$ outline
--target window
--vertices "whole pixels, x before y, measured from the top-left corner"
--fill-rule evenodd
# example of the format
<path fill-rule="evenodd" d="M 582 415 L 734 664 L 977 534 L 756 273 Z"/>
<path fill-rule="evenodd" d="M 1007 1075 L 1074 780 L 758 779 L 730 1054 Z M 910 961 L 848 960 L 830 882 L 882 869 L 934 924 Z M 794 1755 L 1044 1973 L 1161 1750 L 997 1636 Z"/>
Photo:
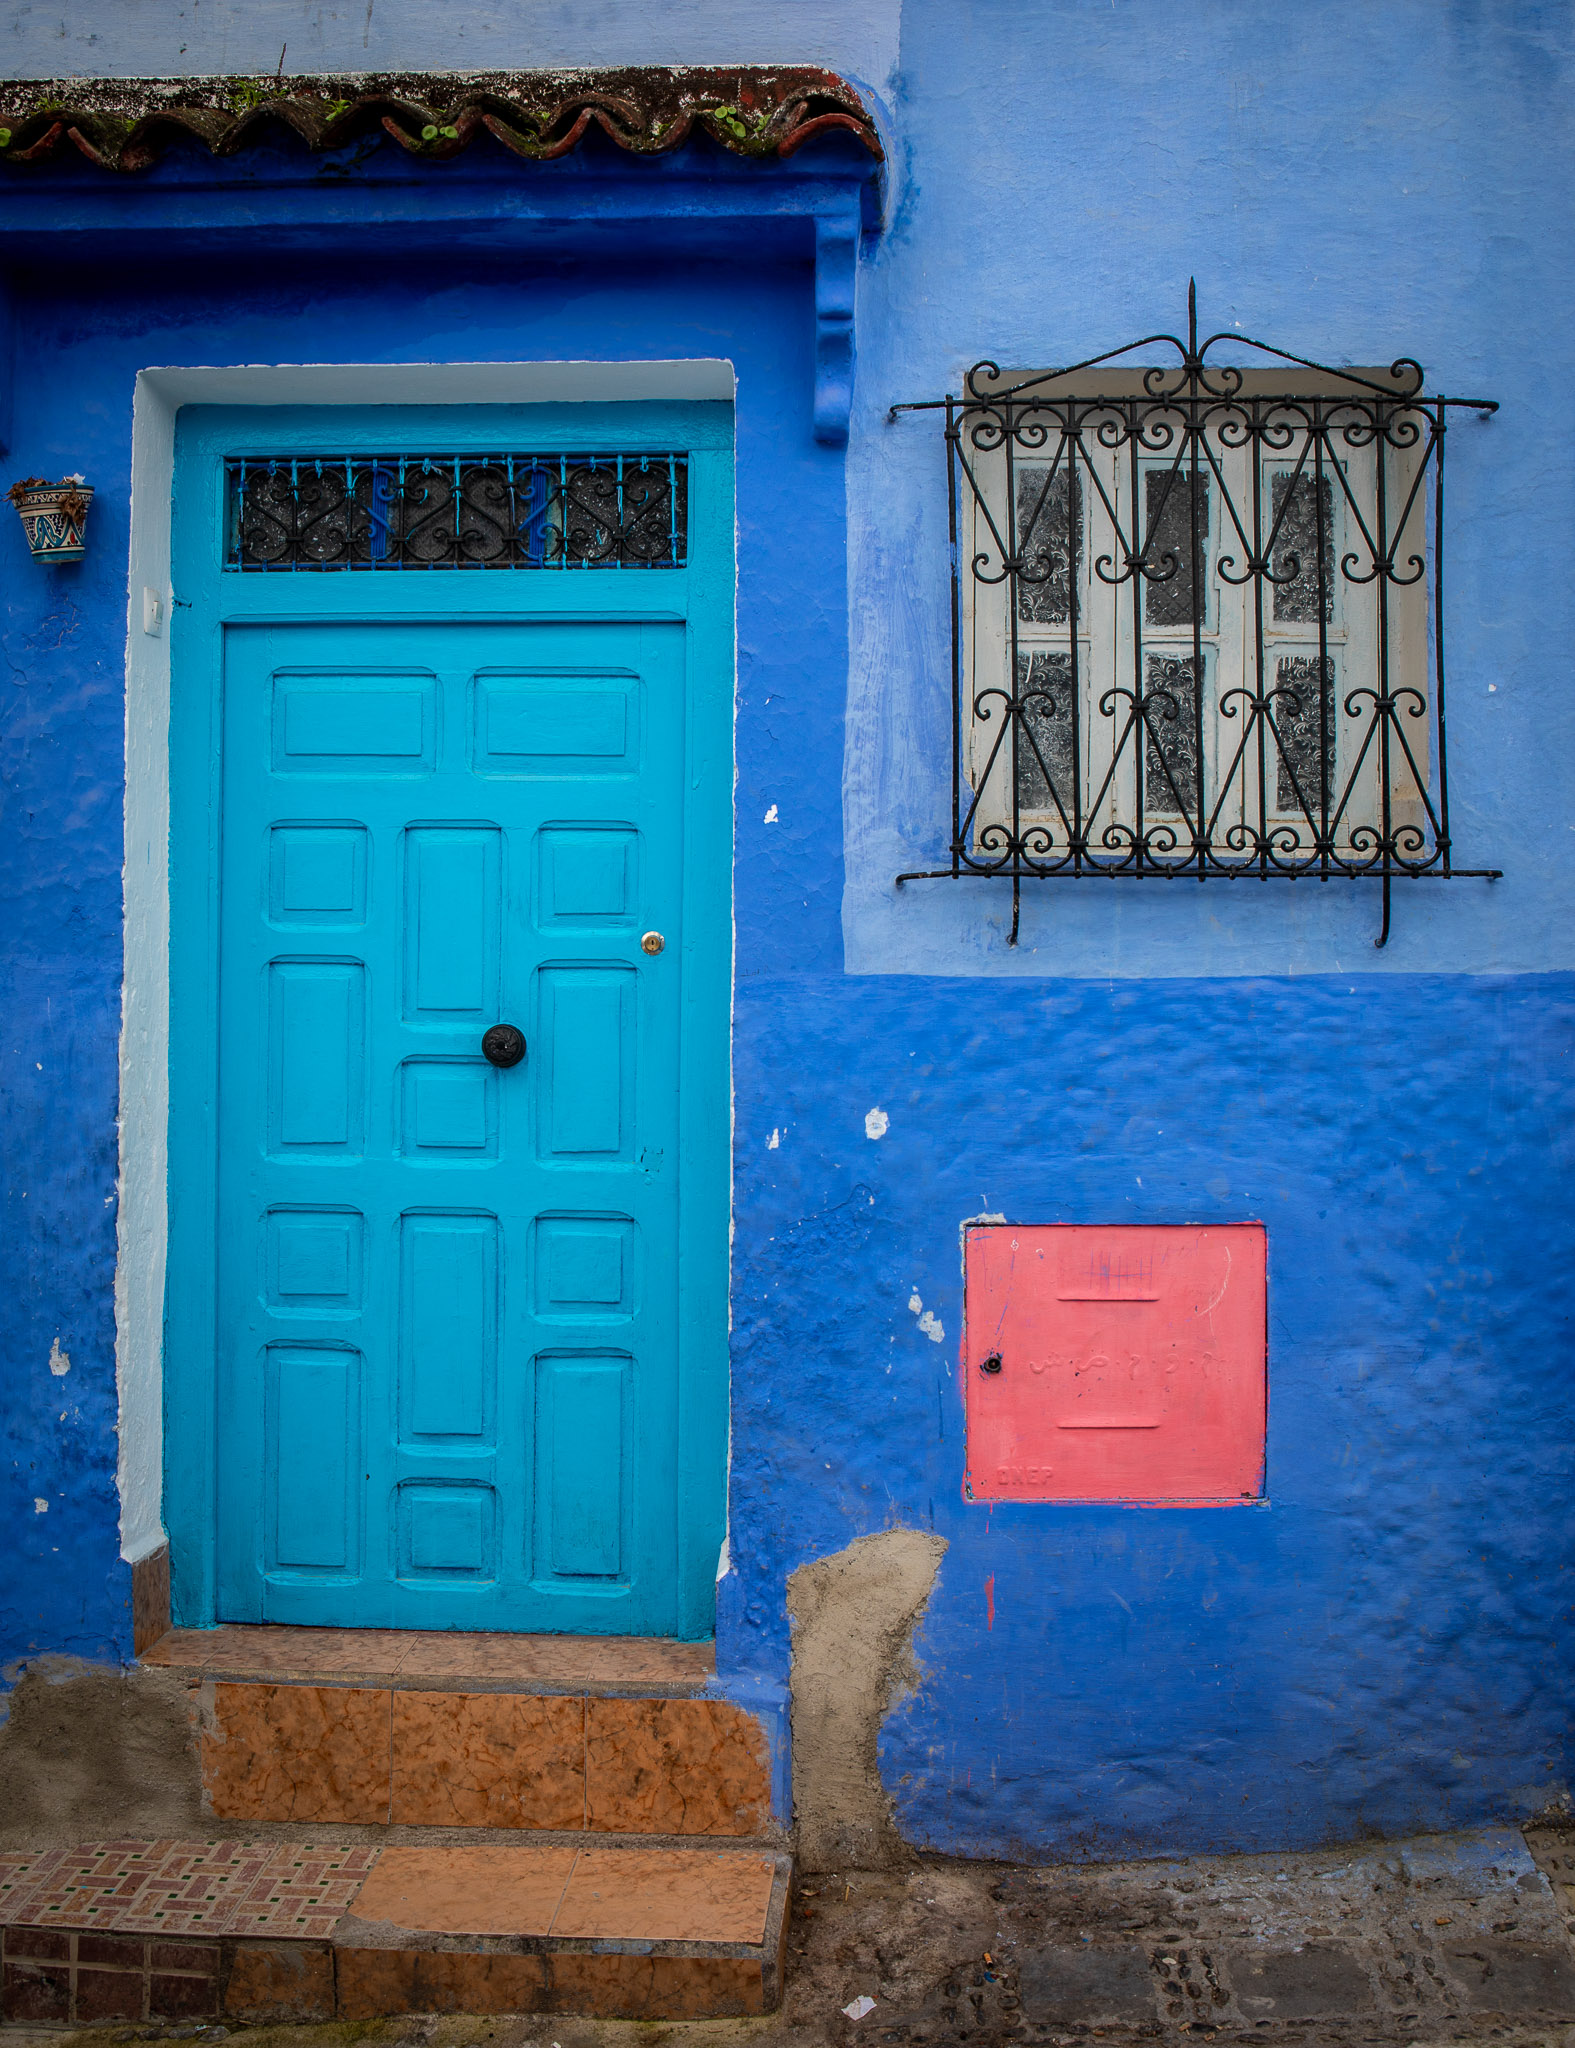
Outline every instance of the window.
<path fill-rule="evenodd" d="M 1466 402 L 1422 397 L 1419 366 L 1330 372 L 1285 356 L 1276 370 L 1208 363 L 1209 348 L 1226 340 L 1271 357 L 1279 352 L 1223 335 L 1198 346 L 1194 317 L 1177 367 L 1124 368 L 1108 356 L 1070 371 L 1008 376 L 986 363 L 970 373 L 964 398 L 944 401 L 954 524 L 954 821 L 948 876 L 1003 875 L 1014 884 L 1013 942 L 1021 882 L 1057 878 L 1256 879 L 1375 877 L 1383 883 L 1383 944 L 1394 877 L 1462 875 L 1450 860 L 1438 561 L 1447 408 Z"/>

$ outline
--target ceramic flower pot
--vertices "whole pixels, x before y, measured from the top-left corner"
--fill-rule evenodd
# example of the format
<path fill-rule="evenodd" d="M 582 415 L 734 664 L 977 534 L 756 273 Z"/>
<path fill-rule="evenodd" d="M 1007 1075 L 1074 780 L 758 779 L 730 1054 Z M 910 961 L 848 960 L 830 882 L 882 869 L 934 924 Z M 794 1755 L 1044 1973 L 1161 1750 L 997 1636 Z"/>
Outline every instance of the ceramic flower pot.
<path fill-rule="evenodd" d="M 33 558 L 41 562 L 62 563 L 81 560 L 85 552 L 85 519 L 95 491 L 78 476 L 71 476 L 54 485 L 41 478 L 26 478 L 13 485 L 7 495 L 19 512 Z"/>

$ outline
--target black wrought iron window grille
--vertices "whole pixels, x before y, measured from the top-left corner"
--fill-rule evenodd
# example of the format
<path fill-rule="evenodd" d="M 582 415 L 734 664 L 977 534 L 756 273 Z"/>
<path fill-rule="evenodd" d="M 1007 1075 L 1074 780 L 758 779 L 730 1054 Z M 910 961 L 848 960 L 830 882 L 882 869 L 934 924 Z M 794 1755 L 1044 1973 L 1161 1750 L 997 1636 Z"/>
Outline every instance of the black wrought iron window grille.
<path fill-rule="evenodd" d="M 969 371 L 962 396 L 892 408 L 892 414 L 944 410 L 952 561 L 952 821 L 948 866 L 898 875 L 897 881 L 994 877 L 1012 885 L 1011 943 L 1017 943 L 1023 883 L 1067 879 L 1374 879 L 1382 885 L 1381 947 L 1388 939 L 1395 878 L 1496 878 L 1500 870 L 1456 867 L 1451 851 L 1446 743 L 1443 580 L 1444 448 L 1450 412 L 1493 413 L 1497 402 L 1424 395 L 1421 365 L 1400 358 L 1386 372 L 1330 368 L 1231 332 L 1199 339 L 1193 289 L 1185 340 L 1161 333 L 1058 371 L 1012 376 L 986 360 Z M 1142 357 L 1163 348 L 1179 360 L 1157 367 Z M 1215 349 L 1252 362 L 1210 361 Z"/>
<path fill-rule="evenodd" d="M 682 568 L 687 554 L 688 466 L 682 454 L 505 454 L 299 456 L 236 459 L 227 464 L 226 568 L 258 572 L 513 569 L 560 570 Z"/>

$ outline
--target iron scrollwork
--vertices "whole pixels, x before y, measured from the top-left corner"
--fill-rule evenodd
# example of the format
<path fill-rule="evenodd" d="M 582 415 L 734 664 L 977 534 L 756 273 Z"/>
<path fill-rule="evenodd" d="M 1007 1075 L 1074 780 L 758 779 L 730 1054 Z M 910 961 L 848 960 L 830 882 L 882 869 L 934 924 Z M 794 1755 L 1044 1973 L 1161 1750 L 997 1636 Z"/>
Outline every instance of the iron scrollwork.
<path fill-rule="evenodd" d="M 1492 414 L 1496 402 L 1425 395 L 1421 365 L 1402 357 L 1383 373 L 1331 368 L 1228 331 L 1199 340 L 1194 286 L 1185 339 L 1160 333 L 1058 371 L 1012 377 L 987 360 L 967 373 L 963 395 L 891 411 L 944 410 L 952 552 L 952 824 L 948 865 L 896 880 L 999 878 L 1012 885 L 1011 943 L 1017 943 L 1023 882 L 1056 879 L 1374 879 L 1382 884 L 1382 945 L 1386 943 L 1395 878 L 1496 877 L 1500 870 L 1456 867 L 1449 833 L 1442 570 L 1445 435 L 1451 410 Z"/>
<path fill-rule="evenodd" d="M 372 455 L 239 459 L 227 464 L 229 509 L 226 567 L 246 571 L 682 568 L 687 554 L 688 460 L 678 454 L 515 454 L 494 455 Z"/>

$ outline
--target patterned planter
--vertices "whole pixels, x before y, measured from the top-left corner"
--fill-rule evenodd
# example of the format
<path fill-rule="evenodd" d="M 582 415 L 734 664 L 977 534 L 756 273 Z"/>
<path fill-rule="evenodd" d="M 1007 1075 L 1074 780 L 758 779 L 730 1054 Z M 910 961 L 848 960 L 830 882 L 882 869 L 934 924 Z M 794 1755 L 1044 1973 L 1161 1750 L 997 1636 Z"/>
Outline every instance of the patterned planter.
<path fill-rule="evenodd" d="M 70 476 L 53 485 L 41 478 L 26 478 L 14 484 L 6 494 L 18 510 L 33 557 L 40 562 L 60 563 L 80 561 L 85 553 L 85 521 L 95 491 L 79 476 Z"/>

